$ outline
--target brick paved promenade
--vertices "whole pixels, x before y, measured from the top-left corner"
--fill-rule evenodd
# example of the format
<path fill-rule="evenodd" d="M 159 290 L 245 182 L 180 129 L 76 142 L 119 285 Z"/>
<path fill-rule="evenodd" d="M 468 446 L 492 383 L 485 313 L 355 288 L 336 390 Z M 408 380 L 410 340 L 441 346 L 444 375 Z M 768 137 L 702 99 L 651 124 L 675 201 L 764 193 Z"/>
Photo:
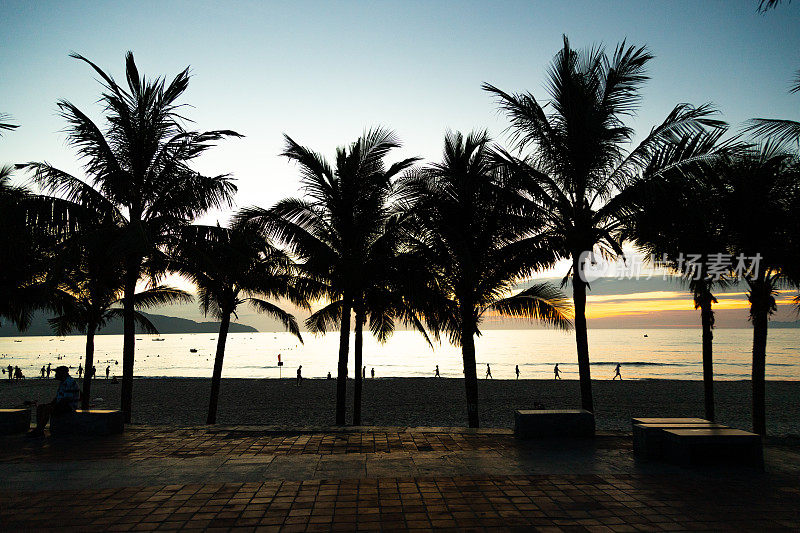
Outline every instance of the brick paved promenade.
<path fill-rule="evenodd" d="M 633 462 L 629 436 L 609 435 L 586 441 L 519 442 L 504 430 L 376 428 L 311 430 L 290 432 L 260 428 L 176 428 L 131 426 L 124 435 L 94 440 L 0 437 L 0 530 L 62 528 L 73 531 L 206 529 L 211 530 L 304 530 L 505 529 L 557 531 L 735 530 L 800 529 L 800 447 L 768 445 L 765 472 L 746 469 L 685 469 L 662 464 Z"/>

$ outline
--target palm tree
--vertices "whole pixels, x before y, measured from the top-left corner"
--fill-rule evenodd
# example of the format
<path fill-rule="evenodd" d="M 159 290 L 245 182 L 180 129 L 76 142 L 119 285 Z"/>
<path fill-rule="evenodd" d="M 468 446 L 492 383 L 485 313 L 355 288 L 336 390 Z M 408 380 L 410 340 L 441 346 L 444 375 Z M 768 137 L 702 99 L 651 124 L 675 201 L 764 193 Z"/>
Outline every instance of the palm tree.
<path fill-rule="evenodd" d="M 20 207 L 21 202 L 29 195 L 29 191 L 22 187 L 13 186 L 10 181 L 13 169 L 12 165 L 1 165 L 0 170 L 0 223 L 4 229 L 0 236 L 0 249 L 27 251 L 31 249 L 22 240 L 28 233 L 24 212 Z M 2 297 L 0 301 L 0 318 L 8 319 L 24 330 L 27 321 L 30 317 L 30 311 L 25 312 L 21 309 L 24 299 L 13 296 L 24 283 L 23 278 L 29 278 L 30 268 L 16 257 L 12 260 L 11 254 L 6 252 L 0 257 L 0 293 Z M 0 137 L 4 130 L 12 130 L 18 127 L 4 121 L 11 119 L 8 114 L 0 113 Z M 23 268 L 13 268 L 15 265 L 23 265 Z"/>
<path fill-rule="evenodd" d="M 375 218 L 375 230 L 366 249 L 360 282 L 361 289 L 353 303 L 355 319 L 354 352 L 354 364 L 356 371 L 354 386 L 353 425 L 361 425 L 362 370 L 363 360 L 363 331 L 365 324 L 380 343 L 386 342 L 393 333 L 398 320 L 420 332 L 431 346 L 433 346 L 420 319 L 418 310 L 420 301 L 430 301 L 430 295 L 422 296 L 419 290 L 428 287 L 427 283 L 419 283 L 420 277 L 429 273 L 425 267 L 416 262 L 414 257 L 402 251 L 404 237 L 406 217 L 395 211 L 386 199 Z M 341 320 L 342 300 L 336 300 L 311 315 L 306 322 L 308 329 L 315 333 L 324 333 L 337 327 Z"/>
<path fill-rule="evenodd" d="M 472 133 L 465 138 L 461 133 L 448 133 L 445 139 L 443 162 L 429 166 L 400 180 L 398 197 L 414 221 L 415 227 L 408 244 L 410 254 L 417 256 L 435 272 L 433 288 L 438 297 L 424 313 L 431 330 L 447 332 L 452 343 L 461 347 L 464 369 L 468 421 L 469 427 L 479 427 L 477 379 L 474 337 L 480 334 L 479 326 L 484 314 L 491 311 L 503 316 L 533 318 L 563 329 L 570 328 L 568 304 L 561 292 L 547 284 L 536 284 L 514 295 L 509 295 L 516 284 L 554 258 L 546 235 L 538 234 L 536 221 L 522 214 L 524 202 L 507 176 L 497 170 L 488 145 L 490 141 L 485 133 Z"/>
<path fill-rule="evenodd" d="M 238 220 L 256 222 L 277 241 L 287 244 L 291 252 L 297 257 L 306 273 L 325 285 L 324 296 L 330 302 L 341 302 L 336 309 L 329 307 L 326 315 L 340 317 L 340 338 L 337 381 L 336 424 L 345 425 L 346 415 L 347 373 L 352 310 L 363 292 L 367 258 L 370 248 L 379 236 L 384 205 L 391 178 L 408 168 L 416 159 L 405 159 L 386 168 L 384 159 L 391 150 L 401 146 L 393 133 L 380 127 L 367 131 L 354 143 L 336 150 L 335 166 L 331 166 L 323 156 L 285 136 L 286 147 L 282 155 L 297 163 L 301 170 L 301 182 L 308 199 L 291 198 L 280 201 L 272 209 L 248 208 L 240 213 Z"/>
<path fill-rule="evenodd" d="M 106 127 L 102 129 L 77 107 L 64 99 L 58 102 L 62 117 L 68 122 L 68 138 L 82 160 L 88 177 L 85 181 L 44 163 L 30 163 L 24 166 L 32 171 L 36 182 L 48 192 L 57 192 L 65 198 L 83 205 L 117 210 L 124 221 L 120 248 L 124 261 L 123 312 L 124 328 L 121 406 L 127 422 L 131 418 L 135 337 L 135 293 L 137 284 L 144 273 L 156 279 L 164 263 L 160 250 L 173 241 L 177 230 L 210 209 L 230 205 L 236 188 L 228 176 L 205 176 L 191 169 L 190 163 L 222 138 L 239 135 L 228 130 L 202 132 L 188 131 L 183 127 L 178 100 L 188 87 L 188 67 L 167 84 L 164 78 L 148 79 L 140 75 L 132 53 L 126 55 L 126 89 L 95 64 L 77 53 L 71 56 L 90 65 L 102 80 L 104 90 L 100 100 L 105 111 Z"/>
<path fill-rule="evenodd" d="M 696 107 L 681 103 L 631 151 L 627 147 L 635 133 L 623 120 L 636 112 L 640 98 L 639 91 L 647 78 L 645 67 L 653 56 L 643 47 L 628 46 L 623 40 L 609 57 L 601 46 L 583 52 L 573 51 L 565 35 L 563 48 L 555 57 L 549 69 L 548 91 L 551 99 L 543 105 L 531 94 L 509 94 L 489 84 L 484 84 L 484 89 L 495 95 L 511 122 L 511 138 L 520 152 L 529 146 L 534 148 L 531 155 L 519 158 L 501 151 L 500 155 L 506 165 L 525 182 L 522 187 L 531 198 L 529 210 L 535 218 L 543 220 L 545 232 L 558 257 L 571 260 L 576 339 L 583 409 L 593 411 L 586 317 L 586 294 L 588 285 L 583 274 L 583 259 L 597 253 L 612 255 L 622 253 L 621 242 L 614 236 L 620 225 L 621 213 L 627 208 L 628 198 L 623 193 L 646 169 L 654 176 L 658 176 L 659 153 L 684 137 L 709 128 L 720 128 L 724 124 L 709 117 L 713 111 L 708 105 Z M 680 161 L 671 161 L 668 168 L 682 165 Z"/>
<path fill-rule="evenodd" d="M 75 212 L 76 206 L 60 199 L 34 194 L 24 187 L 10 185 L 10 167 L 5 167 L 9 172 L 5 175 L 0 175 L 0 226 L 3 230 L 0 234 L 0 250 L 4 251 L 0 256 L 0 317 L 10 321 L 21 330 L 27 329 L 34 311 L 40 309 L 58 310 L 59 304 L 56 290 L 59 271 L 52 268 L 53 257 L 60 243 L 77 230 L 79 213 Z"/>
<path fill-rule="evenodd" d="M 632 240 L 649 256 L 674 272 L 689 289 L 693 296 L 695 309 L 700 309 L 702 333 L 702 350 L 705 416 L 709 420 L 715 420 L 713 372 L 713 330 L 715 320 L 713 306 L 717 301 L 713 291 L 729 285 L 727 262 L 720 270 L 714 266 L 714 258 L 728 249 L 727 233 L 722 223 L 722 217 L 713 194 L 703 180 L 704 174 L 714 171 L 707 165 L 698 165 L 689 172 L 685 168 L 675 167 L 674 172 L 660 171 L 658 178 L 652 180 L 646 171 L 645 179 L 628 189 L 630 197 L 636 196 L 631 203 L 630 213 L 619 236 L 620 240 Z M 722 131 L 710 135 L 699 134 L 685 144 L 677 143 L 661 155 L 675 161 L 683 161 L 693 157 L 695 153 L 708 153 L 714 145 L 719 152 L 727 147 L 719 141 Z M 666 164 L 655 164 L 654 168 L 663 169 Z"/>
<path fill-rule="evenodd" d="M 796 228 L 800 213 L 800 165 L 797 155 L 782 151 L 779 145 L 767 143 L 759 148 L 718 164 L 715 172 L 709 176 L 709 185 L 724 217 L 724 227 L 730 239 L 729 252 L 734 259 L 735 267 L 742 263 L 739 275 L 747 284 L 753 335 L 752 399 L 754 432 L 766 435 L 765 387 L 766 348 L 769 316 L 777 310 L 775 297 L 778 289 L 788 283 L 798 286 L 796 261 L 798 257 Z"/>
<path fill-rule="evenodd" d="M 115 245 L 120 231 L 119 225 L 112 220 L 108 221 L 96 220 L 97 226 L 90 229 L 85 226 L 80 233 L 60 245 L 61 249 L 54 262 L 54 268 L 65 272 L 64 279 L 60 280 L 56 290 L 60 298 L 60 313 L 49 321 L 57 335 L 65 335 L 77 330 L 86 334 L 85 366 L 88 377 L 83 381 L 82 409 L 89 408 L 91 393 L 91 374 L 87 371 L 94 366 L 94 335 L 110 321 L 122 318 L 124 309 L 116 307 L 123 303 L 123 279 L 124 269 Z M 154 307 L 171 303 L 192 301 L 192 296 L 181 290 L 166 286 L 157 286 L 134 295 L 134 307 L 138 309 Z M 142 313 L 134 312 L 136 324 L 146 333 L 159 333 L 154 325 Z"/>
<path fill-rule="evenodd" d="M 277 319 L 302 342 L 302 337 L 295 317 L 266 299 L 286 298 L 303 308 L 309 308 L 308 299 L 310 286 L 297 276 L 297 270 L 286 254 L 276 248 L 258 231 L 252 225 L 242 224 L 228 228 L 194 225 L 183 228 L 181 240 L 178 244 L 172 268 L 189 278 L 197 286 L 201 310 L 206 314 L 211 313 L 220 323 L 212 381 L 207 424 L 216 424 L 216 417 L 225 347 L 231 319 L 241 304 L 249 303 L 256 311 L 272 316 Z"/>

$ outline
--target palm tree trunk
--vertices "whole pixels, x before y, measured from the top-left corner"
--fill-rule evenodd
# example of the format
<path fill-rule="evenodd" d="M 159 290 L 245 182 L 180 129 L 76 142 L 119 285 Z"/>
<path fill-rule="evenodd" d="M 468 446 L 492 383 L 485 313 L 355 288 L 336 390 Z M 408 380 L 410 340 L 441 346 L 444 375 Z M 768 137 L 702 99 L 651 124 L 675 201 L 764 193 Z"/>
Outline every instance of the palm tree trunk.
<path fill-rule="evenodd" d="M 83 389 L 81 401 L 81 409 L 88 409 L 91 396 L 91 388 L 92 382 L 91 369 L 94 364 L 93 360 L 94 354 L 94 340 L 96 329 L 96 324 L 90 323 L 87 327 L 85 358 L 86 377 L 83 382 Z"/>
<path fill-rule="evenodd" d="M 574 322 L 576 337 L 582 408 L 593 413 L 593 400 L 589 358 L 587 325 L 585 312 L 586 306 L 586 285 L 580 276 L 579 254 L 573 254 L 573 298 L 575 315 Z"/>
<path fill-rule="evenodd" d="M 135 294 L 139 271 L 139 262 L 137 259 L 135 268 L 131 268 L 134 263 L 129 263 L 124 286 L 123 315 L 123 372 L 121 388 L 121 407 L 126 423 L 131 423 L 133 378 L 135 350 L 135 310 L 133 298 Z M 87 371 L 91 370 L 87 366 Z"/>
<path fill-rule="evenodd" d="M 477 377 L 475 347 L 473 333 L 471 328 L 464 327 L 462 331 L 462 355 L 464 367 L 465 388 L 467 404 L 468 426 L 472 428 L 479 428 L 478 391 L 478 382 Z"/>
<path fill-rule="evenodd" d="M 754 334 L 753 339 L 752 387 L 753 431 L 765 437 L 766 433 L 765 392 L 765 366 L 768 325 L 768 308 L 757 308 L 752 316 Z"/>
<path fill-rule="evenodd" d="M 462 355 L 464 370 L 465 388 L 467 404 L 468 426 L 472 428 L 479 428 L 479 408 L 478 387 L 474 338 L 475 325 L 473 316 L 474 311 L 470 302 L 462 302 L 461 309 L 461 335 Z"/>
<path fill-rule="evenodd" d="M 710 300 L 705 300 L 700 303 L 702 328 L 702 349 L 704 392 L 705 416 L 707 420 L 714 421 L 715 417 L 714 386 L 713 363 L 713 317 L 712 304 Z"/>
<path fill-rule="evenodd" d="M 219 332 L 212 380 L 208 414 L 206 424 L 216 424 L 216 418 L 224 355 L 227 335 L 229 330 L 231 312 L 226 312 L 222 318 Z"/>
<path fill-rule="evenodd" d="M 336 408 L 336 425 L 346 425 L 346 402 L 349 342 L 351 313 L 352 309 L 352 298 L 349 294 L 345 294 L 342 306 L 339 355 L 338 366 Z"/>
<path fill-rule="evenodd" d="M 363 304 L 360 304 L 356 310 L 355 321 L 355 334 L 354 361 L 356 370 L 354 392 L 353 425 L 357 426 L 361 425 L 361 412 L 362 380 L 362 360 L 363 338 L 363 327 L 365 319 L 363 308 Z"/>

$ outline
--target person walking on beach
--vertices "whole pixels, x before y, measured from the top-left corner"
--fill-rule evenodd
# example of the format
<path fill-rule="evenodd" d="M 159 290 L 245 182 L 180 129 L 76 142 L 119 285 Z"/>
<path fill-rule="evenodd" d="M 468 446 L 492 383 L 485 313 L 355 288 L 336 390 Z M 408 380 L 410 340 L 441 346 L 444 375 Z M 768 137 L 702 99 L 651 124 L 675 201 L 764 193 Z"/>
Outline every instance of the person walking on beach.
<path fill-rule="evenodd" d="M 110 375 L 110 364 L 106 369 L 106 380 L 108 380 Z"/>
<path fill-rule="evenodd" d="M 302 375 L 301 373 L 302 365 L 300 365 L 297 370 L 297 377 L 296 386 L 300 386 L 302 382 Z"/>
<path fill-rule="evenodd" d="M 375 377 L 375 372 L 374 368 L 375 367 L 371 368 L 371 378 L 374 379 Z"/>
<path fill-rule="evenodd" d="M 18 381 L 24 379 L 24 376 L 19 366 L 15 366 L 14 369 L 14 379 Z"/>
<path fill-rule="evenodd" d="M 83 373 L 83 369 L 82 364 L 79 363 L 78 370 L 78 377 L 81 378 Z"/>
<path fill-rule="evenodd" d="M 490 365 L 487 363 L 486 375 L 485 378 L 488 379 L 493 379 L 491 372 Z"/>
<path fill-rule="evenodd" d="M 51 370 L 51 365 L 52 364 L 48 363 L 46 369 L 46 376 L 48 380 L 50 378 Z"/>
<path fill-rule="evenodd" d="M 44 365 L 43 365 L 41 369 L 41 378 L 44 379 L 45 377 L 46 369 Z"/>
<path fill-rule="evenodd" d="M 8 374 L 8 379 L 10 382 L 13 378 L 13 369 L 12 365 L 9 364 L 7 368 Z"/>
<path fill-rule="evenodd" d="M 364 365 L 362 368 L 362 379 L 365 379 L 366 373 L 366 368 Z"/>
<path fill-rule="evenodd" d="M 439 378 L 440 376 L 439 367 L 440 366 L 436 365 L 435 372 L 435 377 Z"/>
<path fill-rule="evenodd" d="M 517 366 L 516 364 L 515 369 L 516 379 L 518 380 L 519 378 L 520 372 L 518 364 Z"/>
<path fill-rule="evenodd" d="M 327 380 L 331 380 L 332 379 L 331 372 L 328 372 L 327 375 Z"/>
<path fill-rule="evenodd" d="M 622 379 L 622 377 L 620 372 L 621 366 L 622 365 L 618 363 L 616 366 L 614 378 L 613 376 L 612 380 L 615 380 L 618 376 L 621 381 Z"/>
<path fill-rule="evenodd" d="M 560 371 L 558 365 L 558 363 L 556 363 L 554 369 L 554 379 L 562 379 L 560 375 Z"/>
<path fill-rule="evenodd" d="M 94 366 L 92 366 L 90 378 L 93 379 L 95 378 L 96 374 L 96 367 Z"/>

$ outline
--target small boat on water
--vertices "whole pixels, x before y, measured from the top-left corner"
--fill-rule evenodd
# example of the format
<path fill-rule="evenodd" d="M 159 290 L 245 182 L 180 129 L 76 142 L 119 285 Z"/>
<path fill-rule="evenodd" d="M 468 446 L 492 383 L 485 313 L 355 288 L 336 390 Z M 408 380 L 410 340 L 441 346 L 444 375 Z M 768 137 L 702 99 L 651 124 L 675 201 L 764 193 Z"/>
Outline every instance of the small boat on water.
<path fill-rule="evenodd" d="M 162 338 L 156 338 L 152 339 L 152 341 L 163 341 L 166 339 Z"/>
<path fill-rule="evenodd" d="M 21 341 L 23 340 L 14 340 L 14 342 L 19 343 L 23 342 Z"/>
<path fill-rule="evenodd" d="M 198 351 L 197 349 L 193 348 L 191 348 L 190 351 L 190 353 L 197 353 Z"/>

